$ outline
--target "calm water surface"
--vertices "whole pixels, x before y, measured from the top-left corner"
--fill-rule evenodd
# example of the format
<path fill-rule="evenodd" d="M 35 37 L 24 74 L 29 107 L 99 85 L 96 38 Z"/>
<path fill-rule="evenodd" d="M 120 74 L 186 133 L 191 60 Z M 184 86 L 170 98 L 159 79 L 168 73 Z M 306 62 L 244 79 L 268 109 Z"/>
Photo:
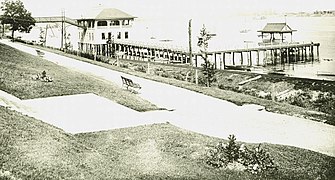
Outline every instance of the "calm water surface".
<path fill-rule="evenodd" d="M 257 31 L 263 28 L 268 22 L 287 22 L 289 26 L 297 31 L 293 33 L 292 40 L 296 42 L 316 42 L 320 43 L 320 60 L 312 63 L 301 63 L 288 65 L 284 67 L 286 73 L 295 76 L 312 78 L 327 79 L 335 80 L 335 77 L 327 76 L 316 76 L 317 72 L 321 71 L 335 74 L 335 17 L 279 17 L 227 17 L 223 18 L 215 17 L 205 17 L 192 19 L 192 46 L 196 50 L 197 37 L 202 26 L 205 25 L 208 31 L 217 35 L 210 40 L 209 50 L 219 50 L 241 48 L 255 47 L 261 40 Z M 149 42 L 153 44 L 165 45 L 170 46 L 187 49 L 188 45 L 188 19 L 155 19 L 157 18 L 144 19 L 138 18 L 133 28 L 137 35 L 136 40 Z M 286 38 L 290 40 L 291 38 L 289 34 Z M 246 30 L 245 34 L 240 32 Z"/>

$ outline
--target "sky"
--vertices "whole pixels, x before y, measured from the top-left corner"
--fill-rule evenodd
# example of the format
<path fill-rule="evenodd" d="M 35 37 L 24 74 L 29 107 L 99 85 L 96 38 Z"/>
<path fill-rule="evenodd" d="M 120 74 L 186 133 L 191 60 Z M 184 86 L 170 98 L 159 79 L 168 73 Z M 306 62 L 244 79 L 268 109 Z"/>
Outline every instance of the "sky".
<path fill-rule="evenodd" d="M 83 14 L 93 8 L 104 7 L 117 8 L 137 17 L 176 17 L 186 16 L 191 18 L 194 16 L 200 16 L 204 14 L 207 16 L 215 16 L 234 15 L 249 12 L 255 13 L 256 12 L 276 12 L 280 13 L 287 12 L 297 12 L 304 11 L 311 12 L 317 10 L 335 10 L 335 0 L 200 0 L 123 0 L 21 0 L 24 4 L 26 9 L 31 12 L 34 17 L 45 16 L 60 16 L 62 9 L 65 10 L 66 16 L 73 18 L 79 18 L 81 14 Z M 5 0 L 0 0 L 1 2 Z"/>

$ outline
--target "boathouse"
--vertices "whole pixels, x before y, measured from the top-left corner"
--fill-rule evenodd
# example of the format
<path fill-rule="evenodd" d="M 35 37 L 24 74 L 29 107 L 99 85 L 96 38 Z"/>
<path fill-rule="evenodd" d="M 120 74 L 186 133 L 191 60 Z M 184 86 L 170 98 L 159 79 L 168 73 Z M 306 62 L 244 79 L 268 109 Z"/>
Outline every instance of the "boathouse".
<path fill-rule="evenodd" d="M 265 27 L 261 30 L 257 31 L 261 33 L 262 41 L 263 42 L 259 44 L 262 45 L 274 45 L 284 43 L 288 43 L 292 42 L 293 32 L 297 30 L 293 30 L 290 26 L 285 23 L 267 23 Z M 287 40 L 284 35 L 286 34 L 290 34 L 290 41 L 287 41 Z"/>
<path fill-rule="evenodd" d="M 79 25 L 85 28 L 79 28 L 79 39 L 78 46 L 80 51 L 97 54 L 98 55 L 106 55 L 108 52 L 108 44 L 115 40 L 124 40 L 129 39 L 131 35 L 130 33 L 133 22 L 136 17 L 135 17 L 115 8 L 108 8 L 96 13 L 92 12 L 87 15 L 83 15 L 82 18 L 77 20 Z"/>

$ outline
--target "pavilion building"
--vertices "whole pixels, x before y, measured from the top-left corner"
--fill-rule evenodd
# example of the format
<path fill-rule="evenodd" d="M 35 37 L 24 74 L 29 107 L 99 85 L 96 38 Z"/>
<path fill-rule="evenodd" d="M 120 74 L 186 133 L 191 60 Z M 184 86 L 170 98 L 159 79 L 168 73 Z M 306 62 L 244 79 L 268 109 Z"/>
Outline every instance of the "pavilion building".
<path fill-rule="evenodd" d="M 135 17 L 115 8 L 102 9 L 104 10 L 95 13 L 91 13 L 91 15 L 84 15 L 81 19 L 77 19 L 78 24 L 80 27 L 78 28 L 79 34 L 78 33 L 79 40 L 78 45 L 79 51 L 97 54 L 98 55 L 106 55 L 108 52 L 108 43 L 115 40 L 128 40 L 131 36 L 131 28 L 133 24 Z"/>
<path fill-rule="evenodd" d="M 261 30 L 257 31 L 261 33 L 262 41 L 263 42 L 259 44 L 261 45 L 273 45 L 285 43 L 292 43 L 293 32 L 297 31 L 295 30 L 293 30 L 290 26 L 285 23 L 267 23 L 265 27 Z M 288 41 L 285 36 L 285 34 L 290 34 L 290 40 Z"/>

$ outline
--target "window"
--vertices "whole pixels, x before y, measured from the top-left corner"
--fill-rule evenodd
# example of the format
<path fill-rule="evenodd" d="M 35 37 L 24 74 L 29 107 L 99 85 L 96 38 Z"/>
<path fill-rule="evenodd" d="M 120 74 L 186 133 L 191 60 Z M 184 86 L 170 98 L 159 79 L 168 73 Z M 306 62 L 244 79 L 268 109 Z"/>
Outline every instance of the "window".
<path fill-rule="evenodd" d="M 118 32 L 117 37 L 117 39 L 121 39 L 121 32 Z"/>
<path fill-rule="evenodd" d="M 108 39 L 112 39 L 112 33 L 110 31 L 108 34 Z"/>
<path fill-rule="evenodd" d="M 129 33 L 127 32 L 125 32 L 125 39 L 128 39 Z"/>
<path fill-rule="evenodd" d="M 102 40 L 103 40 L 107 39 L 105 37 L 105 33 L 102 33 Z"/>
<path fill-rule="evenodd" d="M 107 21 L 98 21 L 97 27 L 98 26 L 107 26 Z"/>
<path fill-rule="evenodd" d="M 123 25 L 129 25 L 129 20 L 123 20 Z"/>
<path fill-rule="evenodd" d="M 89 40 L 92 41 L 94 40 L 94 33 L 89 33 Z"/>
<path fill-rule="evenodd" d="M 89 21 L 89 28 L 94 28 L 94 21 Z M 107 24 L 107 23 L 106 22 L 106 24 Z"/>
<path fill-rule="evenodd" d="M 113 21 L 109 24 L 112 26 L 119 26 L 120 24 L 120 22 L 118 21 Z"/>
<path fill-rule="evenodd" d="M 79 32 L 79 39 L 81 39 L 81 32 Z"/>

